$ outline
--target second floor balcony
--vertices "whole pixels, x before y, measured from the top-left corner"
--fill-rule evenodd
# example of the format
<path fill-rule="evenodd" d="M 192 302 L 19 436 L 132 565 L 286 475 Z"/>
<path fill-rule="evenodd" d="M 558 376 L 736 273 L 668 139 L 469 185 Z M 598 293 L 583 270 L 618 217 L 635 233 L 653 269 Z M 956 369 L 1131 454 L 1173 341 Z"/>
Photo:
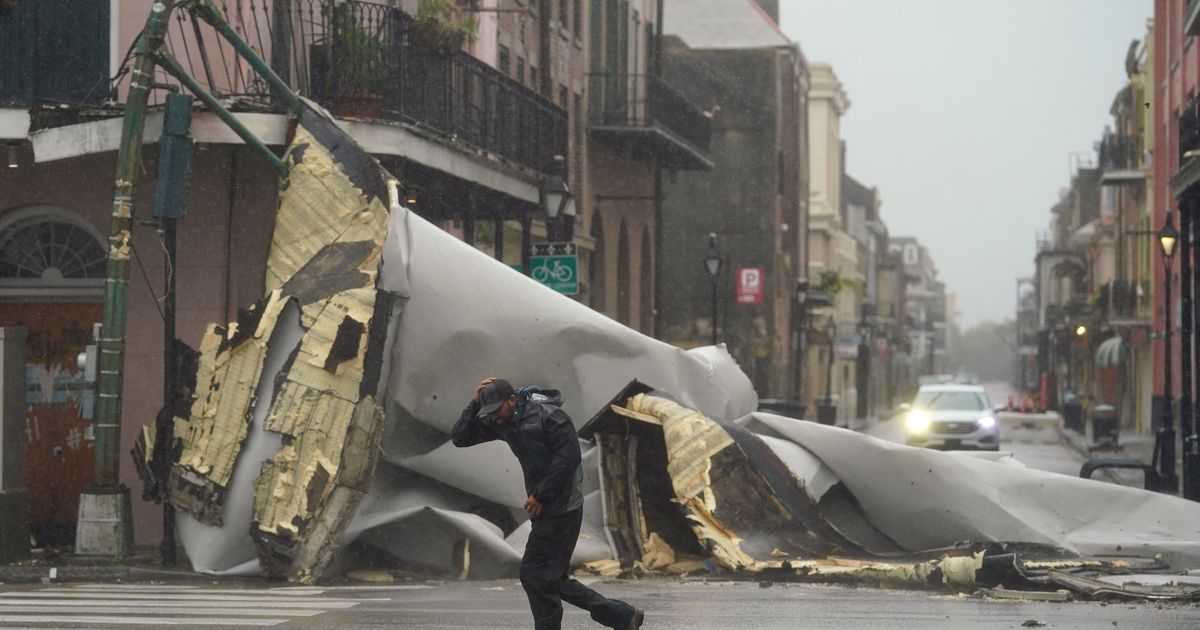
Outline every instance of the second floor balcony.
<path fill-rule="evenodd" d="M 708 153 L 712 121 L 696 106 L 656 77 L 644 74 L 593 73 L 588 75 L 589 100 L 588 131 L 592 137 L 644 147 L 676 168 L 688 170 L 708 170 L 715 167 Z"/>
<path fill-rule="evenodd" d="M 1101 170 L 1101 182 L 1115 184 L 1144 182 L 1146 178 L 1146 166 L 1140 137 L 1110 134 L 1104 137 L 1099 146 L 1099 166 Z"/>
<path fill-rule="evenodd" d="M 252 1 L 235 3 L 242 7 L 240 21 L 252 46 L 271 49 L 263 54 L 277 73 L 288 80 L 296 91 L 313 98 L 342 118 L 400 122 L 430 136 L 479 155 L 543 173 L 555 173 L 558 167 L 553 156 L 564 156 L 568 150 L 568 124 L 564 110 L 461 49 L 462 38 L 417 19 L 393 6 L 356 1 L 292 0 L 283 5 Z M 195 77 L 206 69 L 192 64 Z M 263 91 L 256 83 L 246 86 L 252 91 Z M 286 14 L 279 13 L 279 6 L 291 7 Z"/>
<path fill-rule="evenodd" d="M 1183 107 L 1178 119 L 1179 135 L 1180 166 L 1184 165 L 1191 159 L 1195 158 L 1200 150 L 1200 96 L 1195 96 Z"/>
<path fill-rule="evenodd" d="M 392 5 L 346 0 L 210 0 L 213 5 L 248 44 L 298 93 L 316 101 L 339 117 L 404 125 L 409 129 L 469 155 L 537 174 L 555 173 L 561 168 L 554 156 L 566 156 L 569 136 L 566 111 L 462 50 L 462 33 L 437 30 Z M 19 0 L 0 20 L 0 107 L 30 108 L 45 105 L 103 108 L 122 95 L 110 82 L 110 40 L 113 21 L 111 0 Z M 172 14 L 164 47 L 199 84 L 235 111 L 282 112 L 264 80 L 209 25 L 191 14 L 185 6 L 177 6 Z M 155 79 L 158 86 L 179 86 L 179 82 L 160 69 Z M 151 94 L 151 105 L 159 105 L 165 89 Z M 134 2 L 149 11 L 151 2 Z"/>
<path fill-rule="evenodd" d="M 99 105 L 109 98 L 110 0 L 39 0 L 15 2 L 9 13 L 0 16 L 0 107 L 11 106 L 28 107 L 46 105 Z"/>
<path fill-rule="evenodd" d="M 1139 304 L 1142 300 L 1142 287 L 1138 282 L 1117 281 L 1100 286 L 1096 298 L 1096 307 L 1103 322 L 1129 320 L 1139 316 Z"/>

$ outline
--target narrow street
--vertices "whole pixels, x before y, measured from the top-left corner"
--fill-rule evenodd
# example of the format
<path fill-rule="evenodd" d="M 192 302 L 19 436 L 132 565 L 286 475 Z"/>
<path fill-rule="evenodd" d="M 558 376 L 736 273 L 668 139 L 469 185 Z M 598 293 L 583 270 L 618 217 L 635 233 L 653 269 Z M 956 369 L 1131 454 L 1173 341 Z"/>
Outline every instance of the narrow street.
<path fill-rule="evenodd" d="M 1014 419 L 1001 416 L 1000 451 L 1010 451 L 1015 459 L 1028 467 L 1078 477 L 1084 458 L 1063 441 L 1055 430 L 1042 425 L 1024 426 Z M 904 444 L 903 415 L 898 415 L 888 419 L 882 419 L 864 429 L 864 433 L 880 439 Z M 993 404 L 1002 405 L 1007 401 L 1009 388 L 1006 383 L 985 383 L 984 386 Z"/>

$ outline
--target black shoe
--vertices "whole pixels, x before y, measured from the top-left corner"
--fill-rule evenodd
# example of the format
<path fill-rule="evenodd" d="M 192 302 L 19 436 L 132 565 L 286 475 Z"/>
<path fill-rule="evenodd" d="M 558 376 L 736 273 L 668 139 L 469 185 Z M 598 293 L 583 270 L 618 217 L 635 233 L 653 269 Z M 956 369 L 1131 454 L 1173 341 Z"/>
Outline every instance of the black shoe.
<path fill-rule="evenodd" d="M 644 618 L 644 611 L 640 609 L 635 608 L 634 613 L 629 623 L 626 627 L 626 630 L 638 630 L 642 626 Z"/>

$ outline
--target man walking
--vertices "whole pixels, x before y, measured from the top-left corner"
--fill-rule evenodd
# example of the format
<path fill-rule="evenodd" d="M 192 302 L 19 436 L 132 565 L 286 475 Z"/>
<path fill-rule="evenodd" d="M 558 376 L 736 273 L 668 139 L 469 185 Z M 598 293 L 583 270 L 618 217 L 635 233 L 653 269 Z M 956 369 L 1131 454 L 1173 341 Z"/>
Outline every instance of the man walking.
<path fill-rule="evenodd" d="M 606 598 L 568 576 L 570 560 L 579 536 L 583 513 L 581 454 L 575 428 L 569 416 L 560 408 L 561 399 L 559 391 L 525 387 L 516 392 L 506 379 L 487 378 L 476 387 L 473 397 L 452 430 L 453 444 L 459 448 L 495 440 L 504 440 L 522 465 L 527 496 L 523 506 L 531 518 L 532 526 L 520 568 L 520 580 L 527 594 L 537 630 L 560 630 L 563 611 L 562 600 L 589 611 L 593 620 L 616 630 L 635 630 L 641 627 L 644 613 L 625 602 Z"/>

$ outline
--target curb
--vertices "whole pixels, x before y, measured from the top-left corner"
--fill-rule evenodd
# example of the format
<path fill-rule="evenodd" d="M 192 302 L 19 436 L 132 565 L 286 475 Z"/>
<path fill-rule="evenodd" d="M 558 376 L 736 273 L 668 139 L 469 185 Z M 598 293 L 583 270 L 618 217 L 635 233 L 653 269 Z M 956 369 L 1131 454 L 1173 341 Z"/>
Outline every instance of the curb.
<path fill-rule="evenodd" d="M 130 566 L 43 566 L 29 567 L 8 565 L 0 567 L 0 583 L 53 583 L 76 582 L 136 582 L 159 581 L 211 581 L 220 577 L 188 571 Z"/>

